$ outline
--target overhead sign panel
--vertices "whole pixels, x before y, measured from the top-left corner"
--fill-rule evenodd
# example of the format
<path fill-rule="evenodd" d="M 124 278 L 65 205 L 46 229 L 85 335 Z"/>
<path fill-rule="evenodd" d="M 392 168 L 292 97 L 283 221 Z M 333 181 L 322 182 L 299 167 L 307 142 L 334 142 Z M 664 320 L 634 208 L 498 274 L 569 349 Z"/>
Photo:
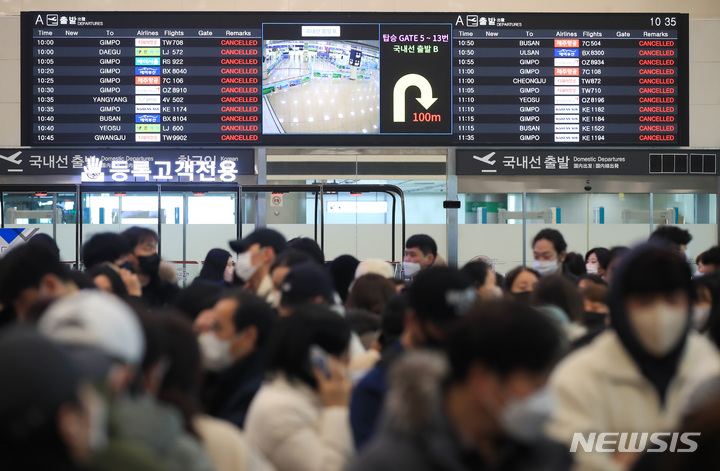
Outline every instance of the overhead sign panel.
<path fill-rule="evenodd" d="M 467 146 L 490 145 L 519 146 L 688 146 L 688 14 L 399 13 L 229 12 L 22 12 L 22 144 L 30 146 L 385 146 L 392 145 Z"/>

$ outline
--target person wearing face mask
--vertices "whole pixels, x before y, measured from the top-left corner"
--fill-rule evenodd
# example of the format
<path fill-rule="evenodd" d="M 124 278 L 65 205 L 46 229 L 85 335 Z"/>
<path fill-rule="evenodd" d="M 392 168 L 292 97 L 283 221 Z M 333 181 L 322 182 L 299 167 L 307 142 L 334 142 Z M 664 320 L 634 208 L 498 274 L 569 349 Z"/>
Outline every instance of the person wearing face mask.
<path fill-rule="evenodd" d="M 130 469 L 140 471 L 157 471 L 169 469 L 165 461 L 149 447 L 122 432 L 122 421 L 118 419 L 117 406 L 129 392 L 142 361 L 145 350 L 145 336 L 137 315 L 127 304 L 114 295 L 94 290 L 84 290 L 53 303 L 38 321 L 38 329 L 41 334 L 58 343 L 80 368 L 81 372 L 102 395 L 102 401 L 96 404 L 101 411 L 103 423 L 97 429 L 97 434 L 93 440 L 95 450 L 90 466 L 93 471 L 124 471 Z"/>
<path fill-rule="evenodd" d="M 421 271 L 433 265 L 437 257 L 437 244 L 430 236 L 423 234 L 416 234 L 407 239 L 405 246 L 405 252 L 403 260 L 403 272 L 405 279 L 412 279 Z"/>
<path fill-rule="evenodd" d="M 206 371 L 202 401 L 207 413 L 230 422 L 242 429 L 249 405 L 262 383 L 266 341 L 275 324 L 275 315 L 271 307 L 260 298 L 250 293 L 239 291 L 225 293 L 211 310 L 212 321 L 207 324 L 207 328 L 197 329 L 203 323 L 196 323 L 196 330 L 201 331 L 198 338 L 203 364 Z"/>
<path fill-rule="evenodd" d="M 477 300 L 477 291 L 471 279 L 464 273 L 448 267 L 432 267 L 419 273 L 407 291 L 407 297 L 409 306 L 405 313 L 403 331 L 399 339 L 383 351 L 381 359 L 360 381 L 354 389 L 350 410 L 350 420 L 356 447 L 360 449 L 375 435 L 387 391 L 387 374 L 393 363 L 407 351 L 421 349 L 441 349 L 445 344 L 449 330 L 473 305 Z"/>
<path fill-rule="evenodd" d="M 229 251 L 218 248 L 214 248 L 209 251 L 203 263 L 202 269 L 193 282 L 199 281 L 218 284 L 222 286 L 230 286 L 233 281 L 235 264 Z"/>
<path fill-rule="evenodd" d="M 70 270 L 60 262 L 57 254 L 40 244 L 25 244 L 12 249 L 4 254 L 0 262 L 0 302 L 3 306 L 3 313 L 14 322 L 32 322 L 32 312 L 35 305 L 46 303 L 71 295 L 78 291 L 78 286 L 74 283 Z"/>
<path fill-rule="evenodd" d="M 554 229 L 543 229 L 537 234 L 533 240 L 533 246 L 534 268 L 541 276 L 545 276 L 559 274 L 577 285 L 578 277 L 569 271 L 564 264 L 567 252 L 567 245 L 561 233 Z"/>
<path fill-rule="evenodd" d="M 548 373 L 561 354 L 562 338 L 553 323 L 528 306 L 508 301 L 493 301 L 476 306 L 453 328 L 446 345 L 447 359 L 436 354 L 414 352 L 401 359 L 392 369 L 384 423 L 381 431 L 350 467 L 351 471 L 381 471 L 402 470 L 425 471 L 546 470 L 561 471 L 570 469 L 571 459 L 566 447 L 544 437 L 543 428 L 553 411 L 554 399 L 545 386 Z"/>
<path fill-rule="evenodd" d="M 715 349 L 707 339 L 690 331 L 690 316 L 694 293 L 689 265 L 677 251 L 656 242 L 638 247 L 624 256 L 614 276 L 609 299 L 611 327 L 596 337 L 592 343 L 570 355 L 559 365 L 551 376 L 550 385 L 558 398 L 558 410 L 548 428 L 553 437 L 569 445 L 575 433 L 630 431 L 653 433 L 675 431 L 690 398 L 698 385 L 720 374 L 720 360 Z M 640 457 L 641 453 L 625 452 L 606 453 L 586 452 L 579 448 L 575 456 L 578 470 L 624 471 Z"/>
<path fill-rule="evenodd" d="M 507 289 L 507 296 L 511 299 L 529 306 L 532 293 L 541 276 L 538 272 L 533 269 L 523 266 L 519 266 L 507 273 L 505 282 Z"/>
<path fill-rule="evenodd" d="M 468 263 L 460 270 L 474 280 L 479 299 L 485 301 L 503 298 L 503 291 L 497 282 L 497 276 L 491 266 L 481 260 L 477 260 Z"/>
<path fill-rule="evenodd" d="M 230 242 L 230 247 L 239 254 L 236 261 L 235 270 L 236 276 L 245 282 L 244 288 L 253 292 L 265 300 L 271 295 L 274 286 L 270 274 L 270 270 L 275 260 L 287 247 L 287 243 L 285 237 L 277 231 L 265 228 L 259 228 L 243 239 Z"/>
<path fill-rule="evenodd" d="M 610 250 L 602 247 L 595 247 L 586 253 L 585 257 L 586 271 L 587 275 L 598 275 L 601 277 L 604 275 L 610 261 Z"/>
<path fill-rule="evenodd" d="M 692 320 L 692 324 L 695 330 L 706 336 L 720 349 L 720 273 L 716 272 L 712 272 L 702 277 L 696 278 L 693 282 L 697 292 L 697 296 L 694 301 Z"/>
<path fill-rule="evenodd" d="M 142 299 L 152 308 L 167 306 L 172 304 L 179 291 L 177 283 L 170 282 L 160 277 L 161 258 L 157 251 L 158 237 L 154 231 L 142 227 L 134 226 L 124 231 L 122 235 L 132 249 L 127 258 L 138 277 L 142 288 Z"/>

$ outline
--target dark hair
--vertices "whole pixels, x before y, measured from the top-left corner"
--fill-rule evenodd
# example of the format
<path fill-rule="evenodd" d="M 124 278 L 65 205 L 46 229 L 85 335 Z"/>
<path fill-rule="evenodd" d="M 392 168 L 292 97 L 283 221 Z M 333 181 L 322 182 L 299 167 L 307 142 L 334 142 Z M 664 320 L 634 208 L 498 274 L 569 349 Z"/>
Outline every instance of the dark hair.
<path fill-rule="evenodd" d="M 351 310 L 347 310 L 345 318 L 347 319 L 350 329 L 359 336 L 363 335 L 370 332 L 376 332 L 380 330 L 381 326 L 381 317 L 375 313 L 362 309 L 355 309 Z"/>
<path fill-rule="evenodd" d="M 43 233 L 37 233 L 29 239 L 27 243 L 33 245 L 41 245 L 48 249 L 59 257 L 60 250 L 55 240 L 50 235 Z"/>
<path fill-rule="evenodd" d="M 236 332 L 239 332 L 251 326 L 255 326 L 257 330 L 257 335 L 256 346 L 261 347 L 265 345 L 272 331 L 275 324 L 276 316 L 275 310 L 261 298 L 253 293 L 241 290 L 230 290 L 225 292 L 220 296 L 219 300 L 228 299 L 234 299 L 237 303 L 237 307 L 233 315 L 233 324 Z"/>
<path fill-rule="evenodd" d="M 289 240 L 286 247 L 289 249 L 293 249 L 307 255 L 316 262 L 322 266 L 325 262 L 325 256 L 322 250 L 316 241 L 307 237 L 299 237 Z"/>
<path fill-rule="evenodd" d="M 720 247 L 714 246 L 709 249 L 702 254 L 701 262 L 705 265 L 715 265 L 718 270 L 720 267 Z"/>
<path fill-rule="evenodd" d="M 232 256 L 229 251 L 219 248 L 213 248 L 207 253 L 201 270 L 197 278 L 217 282 L 224 282 L 224 272 L 227 266 L 228 259 Z"/>
<path fill-rule="evenodd" d="M 688 265 L 683 256 L 663 248 L 650 248 L 629 262 L 624 269 L 626 274 L 623 279 L 620 291 L 622 298 L 635 294 L 667 294 L 677 291 L 685 291 L 692 300 L 695 296 L 692 282 L 692 274 Z"/>
<path fill-rule="evenodd" d="M 104 262 L 114 262 L 123 256 L 133 251 L 128 243 L 127 239 L 120 234 L 116 233 L 107 232 L 93 235 L 90 239 L 85 242 L 82 247 L 82 258 L 86 271 Z"/>
<path fill-rule="evenodd" d="M 287 249 L 278 255 L 277 255 L 270 269 L 271 274 L 276 268 L 283 267 L 290 267 L 311 261 L 310 257 L 307 253 L 294 249 Z"/>
<path fill-rule="evenodd" d="M 610 251 L 606 248 L 600 247 L 595 247 L 587 252 L 585 256 L 585 261 L 587 264 L 590 255 L 595 254 L 598 261 L 600 267 L 604 270 L 606 270 L 611 260 L 611 255 Z"/>
<path fill-rule="evenodd" d="M 396 294 L 396 291 L 394 283 L 381 275 L 377 274 L 367 274 L 360 277 L 354 282 L 353 286 L 348 295 L 345 305 L 347 309 L 363 309 L 379 315 L 385 308 L 387 301 Z"/>
<path fill-rule="evenodd" d="M 417 248 L 425 255 L 432 254 L 433 256 L 437 256 L 437 245 L 433 238 L 428 235 L 424 234 L 418 234 L 414 235 L 407 239 L 405 246 L 407 248 Z"/>
<path fill-rule="evenodd" d="M 406 312 L 409 305 L 407 296 L 404 292 L 394 296 L 388 300 L 386 307 L 382 314 L 381 323 L 381 332 L 378 341 L 384 349 L 392 345 L 401 335 L 403 331 Z"/>
<path fill-rule="evenodd" d="M 555 229 L 551 229 L 547 228 L 542 230 L 537 234 L 533 240 L 533 248 L 539 240 L 547 240 L 551 242 L 555 250 L 559 254 L 567 250 L 567 244 L 564 239 L 561 233 Z"/>
<path fill-rule="evenodd" d="M 164 354 L 168 361 L 167 370 L 162 380 L 158 394 L 158 399 L 174 406 L 180 411 L 184 419 L 185 430 L 197 437 L 193 424 L 193 419 L 200 409 L 198 401 L 202 380 L 201 353 L 190 322 L 179 314 L 171 313 L 166 313 L 158 322 L 164 341 Z"/>
<path fill-rule="evenodd" d="M 156 232 L 150 229 L 138 226 L 134 226 L 129 228 L 120 234 L 124 237 L 128 244 L 131 252 L 133 252 L 136 247 L 143 242 L 147 240 L 151 240 L 158 241 L 158 237 Z"/>
<path fill-rule="evenodd" d="M 2 455 L 3 469 L 74 469 L 68 447 L 61 438 L 58 420 L 58 412 L 63 405 L 69 405 L 77 410 L 81 409 L 78 388 L 82 381 L 80 371 L 64 349 L 28 326 L 11 326 L 0 332 L 0 382 L 3 386 L 0 392 L 0 451 Z"/>
<path fill-rule="evenodd" d="M 457 382 L 465 380 L 470 369 L 474 364 L 479 363 L 502 377 L 521 370 L 537 373 L 544 373 L 549 371 L 560 357 L 562 341 L 560 333 L 552 321 L 530 307 L 515 302 L 505 301 L 492 301 L 475 306 L 469 315 L 462 319 L 451 332 L 446 346 L 451 369 L 451 380 Z"/>
<path fill-rule="evenodd" d="M 476 287 L 483 286 L 487 277 L 488 273 L 492 267 L 485 262 L 481 260 L 475 260 L 477 261 L 472 261 L 463 266 L 460 271 L 465 274 L 472 278 L 474 282 Z"/>
<path fill-rule="evenodd" d="M 567 253 L 566 258 L 564 264 L 567 268 L 569 272 L 578 277 L 583 275 L 587 273 L 584 259 L 582 254 L 575 252 Z"/>
<path fill-rule="evenodd" d="M 202 279 L 196 278 L 191 285 L 179 291 L 173 303 L 176 309 L 189 320 L 194 321 L 203 310 L 213 307 L 220 298 L 221 293 L 225 289 L 221 284 Z"/>
<path fill-rule="evenodd" d="M 439 266 L 433 266 L 419 272 L 408 290 L 408 298 L 410 306 L 420 320 L 442 327 L 447 327 L 457 321 L 459 317 L 463 316 L 477 299 L 477 294 L 472 281 L 467 275 L 454 268 Z"/>
<path fill-rule="evenodd" d="M 542 277 L 536 270 L 523 266 L 518 266 L 506 274 L 505 281 L 506 290 L 511 293 L 512 286 L 515 280 L 522 272 L 526 271 L 532 273 L 538 280 Z"/>
<path fill-rule="evenodd" d="M 51 273 L 64 282 L 71 281 L 70 270 L 60 262 L 58 255 L 42 244 L 25 244 L 8 251 L 0 261 L 0 303 L 7 305 L 11 303 L 19 297 L 22 291 L 28 288 L 39 287 L 43 277 Z"/>
<path fill-rule="evenodd" d="M 610 249 L 610 262 L 608 263 L 608 267 L 614 261 L 622 257 L 630 251 L 629 247 L 623 246 L 615 246 Z"/>
<path fill-rule="evenodd" d="M 333 282 L 339 295 L 344 303 L 347 299 L 348 291 L 350 285 L 354 279 L 354 275 L 359 262 L 353 255 L 341 255 L 332 261 L 329 265 L 329 271 L 333 280 Z"/>
<path fill-rule="evenodd" d="M 338 356 L 347 351 L 350 342 L 351 332 L 347 321 L 327 307 L 320 305 L 304 305 L 296 309 L 292 315 L 279 319 L 274 330 L 269 339 L 266 354 L 266 369 L 269 374 L 283 373 L 290 380 L 300 381 L 316 389 L 317 383 L 310 363 L 310 351 L 312 345 L 317 345 L 331 355 Z"/>
<path fill-rule="evenodd" d="M 533 306 L 552 305 L 561 308 L 567 315 L 570 321 L 580 321 L 584 310 L 583 298 L 574 284 L 562 276 L 558 275 L 547 276 L 541 277 L 534 289 L 532 297 L 532 302 Z"/>
<path fill-rule="evenodd" d="M 651 235 L 650 239 L 661 239 L 671 243 L 677 246 L 686 245 L 693 239 L 692 235 L 686 230 L 684 230 L 676 226 L 664 225 L 657 228 Z"/>
<path fill-rule="evenodd" d="M 99 276 L 103 276 L 107 277 L 111 285 L 113 293 L 119 297 L 124 298 L 128 296 L 127 288 L 117 270 L 105 263 L 103 263 L 93 267 L 87 273 L 93 282 L 94 284 L 94 279 Z"/>

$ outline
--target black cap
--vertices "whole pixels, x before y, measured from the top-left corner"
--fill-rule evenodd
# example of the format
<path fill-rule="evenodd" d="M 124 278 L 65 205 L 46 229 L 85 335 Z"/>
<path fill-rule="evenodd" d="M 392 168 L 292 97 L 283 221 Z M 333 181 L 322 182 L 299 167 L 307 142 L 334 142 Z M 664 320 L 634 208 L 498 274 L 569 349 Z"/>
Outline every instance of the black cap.
<path fill-rule="evenodd" d="M 292 267 L 283 282 L 281 287 L 282 297 L 281 304 L 299 304 L 309 300 L 317 296 L 321 296 L 329 301 L 333 300 L 334 294 L 332 281 L 327 271 L 315 263 L 307 262 Z"/>
<path fill-rule="evenodd" d="M 230 242 L 230 247 L 236 252 L 240 253 L 245 252 L 248 248 L 257 243 L 262 247 L 271 246 L 274 250 L 276 255 L 284 251 L 287 246 L 286 238 L 278 232 L 274 230 L 266 228 L 259 228 L 254 231 L 243 239 Z"/>
<path fill-rule="evenodd" d="M 418 273 L 408 291 L 408 298 L 410 306 L 415 311 L 418 318 L 432 323 L 442 327 L 448 326 L 468 312 L 477 300 L 477 293 L 472 280 L 465 274 L 453 268 L 438 266 L 429 268 Z"/>

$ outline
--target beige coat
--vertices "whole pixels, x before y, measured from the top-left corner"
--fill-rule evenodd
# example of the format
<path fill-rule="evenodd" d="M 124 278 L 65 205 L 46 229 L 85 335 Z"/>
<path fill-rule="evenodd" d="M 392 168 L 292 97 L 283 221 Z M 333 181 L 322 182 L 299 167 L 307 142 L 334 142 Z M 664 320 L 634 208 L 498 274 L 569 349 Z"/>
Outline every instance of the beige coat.
<path fill-rule="evenodd" d="M 275 471 L 274 467 L 267 462 L 260 452 L 250 445 L 240 429 L 231 423 L 205 415 L 199 415 L 194 418 L 193 423 L 201 439 L 216 471 Z"/>
<path fill-rule="evenodd" d="M 250 442 L 260 450 L 279 471 L 342 471 L 352 456 L 353 448 L 348 409 L 344 407 L 324 408 L 316 391 L 303 383 L 287 381 L 284 377 L 277 377 L 262 386 L 250 406 L 245 423 L 245 432 Z"/>
<path fill-rule="evenodd" d="M 548 426 L 548 435 L 561 442 L 571 444 L 574 433 L 609 432 L 671 432 L 677 429 L 691 394 L 701 383 L 720 374 L 720 354 L 708 340 L 695 334 L 690 334 L 676 376 L 672 380 L 667 390 L 665 407 L 661 409 L 659 397 L 654 387 L 642 374 L 614 331 L 610 330 L 599 336 L 588 346 L 575 352 L 559 364 L 550 378 L 550 387 L 556 395 L 558 403 L 557 411 Z M 584 453 L 580 446 L 574 455 L 576 471 L 620 471 L 628 468 L 615 460 L 613 453 Z"/>

